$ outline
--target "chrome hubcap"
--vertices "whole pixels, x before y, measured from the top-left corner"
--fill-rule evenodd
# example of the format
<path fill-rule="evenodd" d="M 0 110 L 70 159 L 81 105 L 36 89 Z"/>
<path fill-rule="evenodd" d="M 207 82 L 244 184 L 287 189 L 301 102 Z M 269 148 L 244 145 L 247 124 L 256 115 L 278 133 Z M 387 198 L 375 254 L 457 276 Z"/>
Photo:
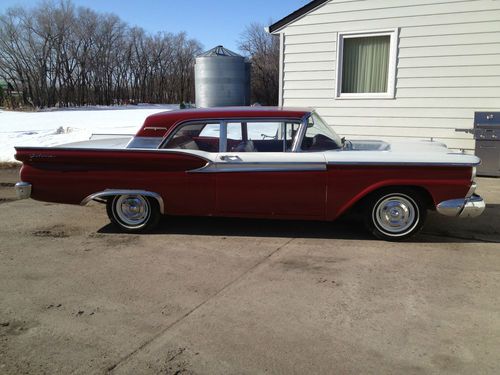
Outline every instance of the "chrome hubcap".
<path fill-rule="evenodd" d="M 417 214 L 416 209 L 416 205 L 409 199 L 403 196 L 394 196 L 390 197 L 384 198 L 375 206 L 374 213 L 374 218 L 379 227 L 384 231 L 395 234 L 412 230 L 417 221 L 415 219 Z"/>
<path fill-rule="evenodd" d="M 144 224 L 147 220 L 150 214 L 149 205 L 145 197 L 138 195 L 124 195 L 117 198 L 115 205 L 116 213 L 121 222 L 131 227 L 136 227 Z"/>

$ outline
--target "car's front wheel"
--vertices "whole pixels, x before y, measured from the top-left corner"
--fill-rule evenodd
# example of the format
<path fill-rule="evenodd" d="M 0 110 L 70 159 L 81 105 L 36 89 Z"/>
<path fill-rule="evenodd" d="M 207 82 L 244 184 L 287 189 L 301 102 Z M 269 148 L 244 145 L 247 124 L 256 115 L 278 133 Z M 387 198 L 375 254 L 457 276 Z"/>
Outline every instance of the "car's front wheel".
<path fill-rule="evenodd" d="M 374 194 L 370 197 L 365 214 L 365 222 L 368 229 L 373 235 L 380 239 L 391 241 L 399 241 L 404 240 L 414 235 L 423 227 L 426 217 L 427 212 L 424 200 L 419 193 L 410 189 L 388 189 Z"/>
<path fill-rule="evenodd" d="M 153 229 L 158 223 L 160 219 L 160 212 L 158 203 L 155 199 L 141 195 L 119 195 L 110 198 L 107 202 L 107 213 L 112 223 L 119 227 L 122 230 L 126 232 L 141 232 Z"/>

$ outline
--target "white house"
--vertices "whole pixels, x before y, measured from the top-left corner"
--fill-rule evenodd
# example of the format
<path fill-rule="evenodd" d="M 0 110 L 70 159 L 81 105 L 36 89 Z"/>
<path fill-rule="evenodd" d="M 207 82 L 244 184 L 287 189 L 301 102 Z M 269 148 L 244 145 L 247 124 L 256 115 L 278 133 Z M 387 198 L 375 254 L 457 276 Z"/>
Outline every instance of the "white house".
<path fill-rule="evenodd" d="M 473 151 L 475 143 L 470 134 L 455 132 L 455 128 L 472 128 L 475 111 L 500 111 L 500 0 L 315 0 L 269 27 L 270 32 L 280 36 L 281 43 L 280 76 L 280 104 L 286 106 L 306 106 L 316 108 L 321 116 L 340 134 L 349 138 L 380 138 L 389 140 L 407 138 L 432 139 L 444 142 L 451 148 Z"/>

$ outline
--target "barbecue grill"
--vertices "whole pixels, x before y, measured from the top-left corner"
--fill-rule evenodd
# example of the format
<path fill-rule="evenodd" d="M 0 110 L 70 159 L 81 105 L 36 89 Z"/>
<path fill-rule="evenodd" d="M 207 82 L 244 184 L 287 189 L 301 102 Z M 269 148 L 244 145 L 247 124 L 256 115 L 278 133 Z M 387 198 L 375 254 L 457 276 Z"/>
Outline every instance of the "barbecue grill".
<path fill-rule="evenodd" d="M 477 167 L 477 174 L 480 176 L 500 176 L 500 112 L 475 112 L 473 129 L 457 129 L 455 130 L 473 134 L 475 141 L 476 139 L 475 153 L 482 161 L 481 165 Z"/>

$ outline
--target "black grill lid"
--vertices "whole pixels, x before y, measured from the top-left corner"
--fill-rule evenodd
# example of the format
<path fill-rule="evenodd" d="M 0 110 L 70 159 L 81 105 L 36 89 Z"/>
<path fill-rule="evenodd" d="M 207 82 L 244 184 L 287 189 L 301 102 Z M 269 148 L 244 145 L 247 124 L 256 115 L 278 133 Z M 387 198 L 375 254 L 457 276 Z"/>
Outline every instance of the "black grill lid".
<path fill-rule="evenodd" d="M 477 128 L 496 128 L 500 127 L 500 112 L 475 112 L 474 121 L 474 127 Z"/>

